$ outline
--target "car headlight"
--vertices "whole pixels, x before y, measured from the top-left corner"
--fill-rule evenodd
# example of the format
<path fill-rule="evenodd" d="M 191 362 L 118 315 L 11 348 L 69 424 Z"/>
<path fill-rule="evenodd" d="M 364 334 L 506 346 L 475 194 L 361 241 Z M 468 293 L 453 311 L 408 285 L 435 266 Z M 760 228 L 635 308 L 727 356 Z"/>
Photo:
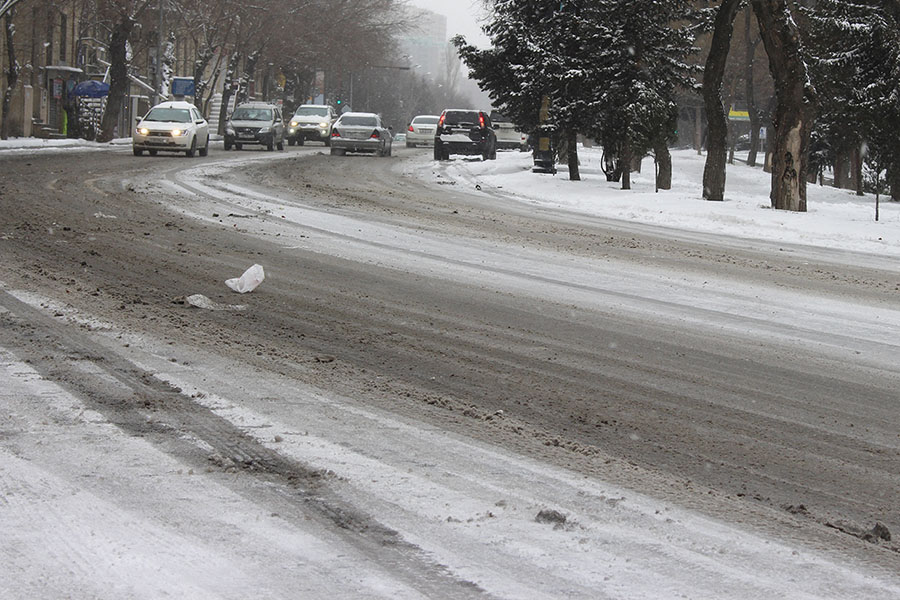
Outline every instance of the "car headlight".
<path fill-rule="evenodd" d="M 263 127 L 259 129 L 259 133 L 262 134 L 270 133 L 272 131 L 272 127 L 270 126 L 266 126 L 268 127 Z"/>
<path fill-rule="evenodd" d="M 150 132 L 148 128 L 139 128 L 138 131 L 139 134 L 144 136 L 149 135 Z"/>
<path fill-rule="evenodd" d="M 290 124 L 290 126 L 295 128 L 296 127 L 299 125 L 299 122 L 295 121 L 291 121 Z"/>
<path fill-rule="evenodd" d="M 183 136 L 187 134 L 187 130 L 175 129 L 174 128 L 171 132 L 171 136 L 176 137 Z"/>
<path fill-rule="evenodd" d="M 329 123 L 323 122 L 321 123 L 319 123 L 319 127 L 323 128 L 327 128 L 328 124 Z"/>

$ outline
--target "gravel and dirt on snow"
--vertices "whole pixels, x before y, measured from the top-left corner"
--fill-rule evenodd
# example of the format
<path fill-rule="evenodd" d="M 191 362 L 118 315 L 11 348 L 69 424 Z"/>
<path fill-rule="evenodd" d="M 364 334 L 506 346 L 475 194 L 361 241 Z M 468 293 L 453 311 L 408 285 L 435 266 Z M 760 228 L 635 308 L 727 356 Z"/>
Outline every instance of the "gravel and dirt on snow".
<path fill-rule="evenodd" d="M 896 428 L 900 398 L 900 272 L 893 259 L 844 242 L 839 249 L 713 231 L 589 211 L 562 196 L 545 203 L 515 187 L 528 160 L 503 152 L 495 165 L 462 159 L 436 164 L 424 153 L 401 150 L 393 158 L 331 157 L 311 146 L 280 153 L 212 151 L 206 159 L 134 158 L 127 147 L 0 156 L 0 532 L 0 598 L 612 598 L 900 598 L 900 510 L 900 438 Z M 224 284 L 256 263 L 265 268 L 265 280 L 250 293 L 238 294 Z M 598 185 L 598 203 L 617 192 Z M 561 195 L 561 179 L 540 182 Z M 764 183 L 764 173 L 738 175 Z"/>

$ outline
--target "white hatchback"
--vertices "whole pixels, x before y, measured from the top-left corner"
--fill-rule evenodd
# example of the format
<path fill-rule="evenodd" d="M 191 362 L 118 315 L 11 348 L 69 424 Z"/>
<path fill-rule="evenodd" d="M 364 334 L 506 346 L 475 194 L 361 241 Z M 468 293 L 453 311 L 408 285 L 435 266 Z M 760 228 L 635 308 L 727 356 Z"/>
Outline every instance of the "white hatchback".
<path fill-rule="evenodd" d="M 182 101 L 166 101 L 155 106 L 138 122 L 132 137 L 134 156 L 141 156 L 146 149 L 153 156 L 159 151 L 184 152 L 186 156 L 191 157 L 198 152 L 202 156 L 207 156 L 209 145 L 209 125 L 193 104 Z"/>

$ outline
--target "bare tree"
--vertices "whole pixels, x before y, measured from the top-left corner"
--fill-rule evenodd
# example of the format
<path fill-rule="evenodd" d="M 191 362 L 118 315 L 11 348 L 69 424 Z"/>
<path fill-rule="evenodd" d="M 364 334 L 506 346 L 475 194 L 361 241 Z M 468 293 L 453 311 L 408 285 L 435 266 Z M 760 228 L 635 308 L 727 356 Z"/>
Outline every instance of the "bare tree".
<path fill-rule="evenodd" d="M 816 111 L 816 98 L 801 51 L 800 33 L 792 15 L 788 0 L 750 0 L 758 21 L 761 36 L 769 58 L 770 71 L 775 81 L 776 102 L 774 122 L 775 134 L 773 157 L 771 200 L 773 208 L 806 212 L 806 192 L 810 135 Z"/>
<path fill-rule="evenodd" d="M 723 79 L 733 31 L 733 23 L 743 0 L 723 0 L 716 16 L 712 40 L 705 66 L 702 91 L 708 124 L 707 143 L 707 155 L 703 177 L 703 199 L 718 201 L 724 200 L 726 169 L 728 124 L 721 93 Z"/>
<path fill-rule="evenodd" d="M 3 120 L 0 129 L 0 139 L 6 140 L 9 136 L 10 121 L 9 114 L 12 96 L 18 81 L 18 77 L 20 70 L 20 66 L 16 58 L 14 42 L 15 28 L 13 21 L 15 14 L 15 6 L 13 5 L 4 12 L 5 28 L 5 38 L 7 53 L 7 85 L 4 91 L 2 101 L 2 112 Z"/>
<path fill-rule="evenodd" d="M 0 18 L 5 16 L 17 6 L 22 0 L 0 0 Z"/>
<path fill-rule="evenodd" d="M 98 0 L 97 15 L 113 23 L 109 39 L 108 47 L 110 67 L 110 85 L 106 107 L 101 122 L 101 130 L 97 140 L 103 142 L 112 140 L 119 120 L 122 104 L 129 87 L 129 72 L 128 43 L 138 20 L 149 5 L 152 0 Z"/>

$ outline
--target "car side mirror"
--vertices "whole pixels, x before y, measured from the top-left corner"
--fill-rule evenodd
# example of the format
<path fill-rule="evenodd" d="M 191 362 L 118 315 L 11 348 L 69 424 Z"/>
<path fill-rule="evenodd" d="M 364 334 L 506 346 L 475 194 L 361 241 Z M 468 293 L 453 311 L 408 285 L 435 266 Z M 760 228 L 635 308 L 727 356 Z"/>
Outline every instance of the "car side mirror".
<path fill-rule="evenodd" d="M 206 122 L 203 120 L 198 120 L 200 121 L 195 121 L 195 124 L 200 125 L 204 124 Z"/>
<path fill-rule="evenodd" d="M 495 130 L 499 130 L 499 124 L 494 124 L 490 127 Z"/>

